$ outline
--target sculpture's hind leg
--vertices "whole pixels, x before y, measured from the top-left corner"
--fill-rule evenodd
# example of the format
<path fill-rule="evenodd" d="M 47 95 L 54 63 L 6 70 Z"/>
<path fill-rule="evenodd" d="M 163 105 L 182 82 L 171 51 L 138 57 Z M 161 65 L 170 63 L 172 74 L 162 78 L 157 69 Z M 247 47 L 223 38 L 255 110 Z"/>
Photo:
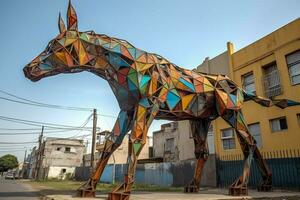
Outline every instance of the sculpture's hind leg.
<path fill-rule="evenodd" d="M 88 181 L 82 185 L 77 189 L 77 196 L 82 197 L 95 197 L 96 186 L 109 159 L 112 154 L 120 145 L 121 144 L 124 137 L 131 128 L 132 124 L 132 116 L 133 116 L 132 112 L 126 111 L 121 111 L 119 114 L 118 118 L 112 131 L 112 132 L 106 139 L 101 157 L 97 164 L 94 172 L 92 172 L 90 177 Z"/>
<path fill-rule="evenodd" d="M 272 191 L 272 174 L 270 170 L 265 162 L 265 161 L 262 157 L 260 151 L 256 148 L 254 152 L 254 158 L 258 165 L 261 173 L 262 175 L 262 181 L 258 187 L 258 191 Z"/>
<path fill-rule="evenodd" d="M 137 107 L 137 111 L 135 115 L 132 129 L 129 142 L 128 158 L 127 162 L 128 166 L 127 173 L 124 178 L 124 183 L 121 184 L 111 192 L 109 193 L 108 200 L 128 200 L 130 195 L 131 189 L 134 182 L 134 178 L 137 161 L 139 155 L 143 147 L 147 141 L 147 135 L 148 129 L 158 111 L 159 106 L 156 104 L 146 107 L 143 100 Z"/>
<path fill-rule="evenodd" d="M 191 193 L 195 193 L 199 191 L 201 176 L 202 171 L 205 163 L 208 157 L 208 153 L 206 141 L 207 137 L 207 133 L 210 125 L 210 121 L 205 119 L 197 121 L 190 121 L 191 130 L 195 146 L 195 155 L 196 159 L 197 159 L 193 178 L 189 185 L 184 188 L 184 192 Z"/>
<path fill-rule="evenodd" d="M 222 116 L 224 120 L 228 122 L 236 131 L 237 137 L 238 139 L 245 158 L 244 163 L 243 172 L 241 176 L 233 182 L 229 189 L 229 194 L 234 196 L 241 195 L 248 195 L 248 188 L 247 186 L 249 178 L 251 164 L 254 157 L 257 162 L 263 175 L 263 179 L 266 180 L 267 184 L 271 184 L 271 175 L 266 164 L 263 160 L 256 145 L 256 140 L 252 137 L 246 124 L 241 110 L 226 110 L 224 115 Z"/>

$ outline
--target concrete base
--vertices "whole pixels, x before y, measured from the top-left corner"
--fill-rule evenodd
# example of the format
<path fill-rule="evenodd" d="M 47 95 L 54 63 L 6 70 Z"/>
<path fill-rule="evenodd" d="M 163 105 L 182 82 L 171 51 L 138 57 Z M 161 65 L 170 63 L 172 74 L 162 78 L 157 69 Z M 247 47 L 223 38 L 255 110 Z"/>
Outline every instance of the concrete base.
<path fill-rule="evenodd" d="M 255 199 L 259 199 L 263 198 L 265 200 L 271 199 L 278 200 L 284 199 L 289 200 L 288 196 L 289 197 L 293 197 L 298 196 L 298 198 L 290 198 L 293 199 L 300 199 L 300 192 L 291 192 L 287 191 L 275 190 L 272 192 L 259 192 L 255 190 L 249 190 L 248 196 L 242 196 L 234 197 L 228 195 L 228 189 L 217 189 L 213 188 L 215 189 L 210 189 L 200 190 L 199 193 L 187 194 L 188 193 L 172 192 L 173 193 L 167 192 L 137 192 L 133 191 L 130 197 L 130 200 L 154 200 L 152 199 L 159 200 L 220 200 L 220 199 L 224 200 L 229 199 L 227 200 L 239 199 L 237 200 Z M 81 198 L 75 197 L 71 195 L 50 195 L 42 199 L 44 200 L 74 200 L 72 199 L 81 200 L 91 200 L 91 198 Z M 96 194 L 96 199 L 102 200 L 106 200 L 109 194 Z"/>

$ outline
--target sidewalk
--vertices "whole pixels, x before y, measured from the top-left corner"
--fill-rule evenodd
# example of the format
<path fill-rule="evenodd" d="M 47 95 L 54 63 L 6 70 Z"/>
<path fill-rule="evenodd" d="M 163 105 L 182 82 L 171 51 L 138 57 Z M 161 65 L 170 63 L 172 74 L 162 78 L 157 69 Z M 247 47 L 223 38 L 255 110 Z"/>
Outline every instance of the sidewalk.
<path fill-rule="evenodd" d="M 174 192 L 175 193 L 167 192 L 132 192 L 130 200 L 154 200 L 152 199 L 159 200 L 221 200 L 238 199 L 242 200 L 251 199 L 257 199 L 262 200 L 266 199 L 275 200 L 300 200 L 300 192 L 294 192 L 282 191 L 278 190 L 271 192 L 258 192 L 254 190 L 249 190 L 249 196 L 244 196 L 234 197 L 227 195 L 227 190 L 223 189 L 219 189 L 209 189 L 200 191 L 198 194 L 190 194 Z M 81 200 L 91 200 L 91 198 L 81 198 L 75 197 L 71 195 L 49 195 L 45 197 L 44 196 L 43 200 L 74 200 L 72 199 Z M 98 194 L 96 199 L 102 200 L 107 199 L 107 194 Z"/>

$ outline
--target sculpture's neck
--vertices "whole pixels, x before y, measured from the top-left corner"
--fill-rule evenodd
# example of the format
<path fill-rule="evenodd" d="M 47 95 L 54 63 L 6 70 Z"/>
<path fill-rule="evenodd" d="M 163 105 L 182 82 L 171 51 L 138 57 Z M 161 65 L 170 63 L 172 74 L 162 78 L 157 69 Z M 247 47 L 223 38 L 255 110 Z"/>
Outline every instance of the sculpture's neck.
<path fill-rule="evenodd" d="M 137 53 L 144 52 L 137 49 L 127 42 L 123 40 L 118 39 L 109 37 L 105 35 L 100 35 L 92 33 L 80 33 L 80 37 L 84 43 L 86 54 L 88 54 L 88 58 L 90 61 L 85 64 L 84 67 L 80 66 L 78 70 L 85 70 L 93 73 L 107 80 L 108 76 L 113 76 L 114 72 L 116 72 L 122 68 L 129 68 L 132 64 Z M 82 53 L 79 57 L 79 62 L 85 62 L 81 60 L 86 58 Z"/>

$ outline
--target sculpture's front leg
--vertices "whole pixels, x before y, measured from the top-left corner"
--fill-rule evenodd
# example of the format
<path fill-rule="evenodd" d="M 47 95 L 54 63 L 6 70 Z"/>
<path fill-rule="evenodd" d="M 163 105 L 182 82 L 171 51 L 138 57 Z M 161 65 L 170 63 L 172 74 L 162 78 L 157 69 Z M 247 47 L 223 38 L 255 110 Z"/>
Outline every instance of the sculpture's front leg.
<path fill-rule="evenodd" d="M 116 121 L 113 129 L 109 136 L 107 136 L 101 156 L 98 162 L 94 171 L 92 172 L 90 177 L 88 181 L 78 188 L 77 192 L 77 196 L 82 197 L 95 197 L 96 187 L 97 184 L 108 161 L 113 152 L 119 147 L 123 140 L 123 139 L 128 132 L 131 128 L 132 125 L 133 111 L 121 111 L 118 116 L 117 121 Z"/>
<path fill-rule="evenodd" d="M 201 119 L 203 120 L 190 121 L 190 124 L 194 142 L 195 146 L 195 151 L 194 151 L 196 159 L 196 164 L 194 174 L 194 176 L 191 182 L 184 188 L 184 192 L 191 193 L 196 193 L 199 191 L 201 178 L 202 171 L 205 163 L 208 157 L 208 151 L 206 142 L 207 138 L 207 135 L 210 124 L 210 120 L 206 119 Z"/>
<path fill-rule="evenodd" d="M 108 197 L 109 200 L 128 200 L 130 195 L 132 184 L 133 186 L 136 166 L 138 157 L 143 147 L 147 141 L 147 135 L 148 129 L 157 113 L 159 108 L 158 104 L 149 105 L 151 104 L 145 104 L 145 101 L 149 101 L 144 99 L 140 101 L 140 102 L 136 109 L 136 114 L 134 118 L 132 130 L 129 141 L 128 156 L 127 164 L 128 166 L 127 173 L 124 178 L 124 182 L 111 192 Z"/>

